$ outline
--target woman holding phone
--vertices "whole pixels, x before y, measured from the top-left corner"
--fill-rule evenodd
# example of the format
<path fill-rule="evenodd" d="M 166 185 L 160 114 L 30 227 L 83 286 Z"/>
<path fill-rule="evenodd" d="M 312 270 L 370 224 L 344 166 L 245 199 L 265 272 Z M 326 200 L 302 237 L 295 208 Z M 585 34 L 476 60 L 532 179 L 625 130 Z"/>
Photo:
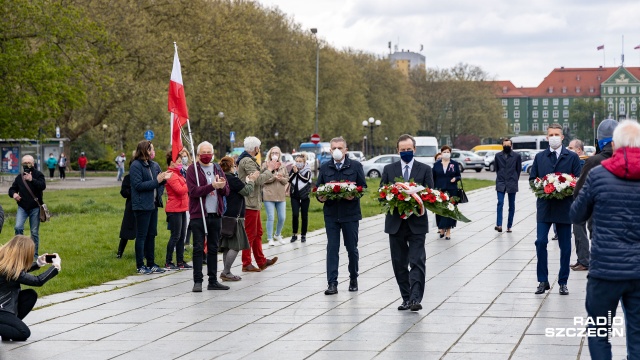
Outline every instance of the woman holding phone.
<path fill-rule="evenodd" d="M 28 327 L 22 320 L 33 308 L 37 299 L 37 293 L 32 289 L 21 290 L 21 285 L 35 286 L 39 287 L 58 274 L 61 269 L 61 260 L 58 254 L 42 254 L 34 263 L 35 244 L 31 238 L 23 235 L 16 235 L 14 238 L 0 248 L 0 335 L 3 341 L 26 341 L 31 334 Z M 45 272 L 36 276 L 27 273 L 43 267 L 47 262 L 52 264 Z"/>
<path fill-rule="evenodd" d="M 266 161 L 261 165 L 264 171 L 267 167 L 267 161 L 270 160 L 277 163 L 277 167 L 272 172 L 274 176 L 265 181 L 262 189 L 263 195 L 263 200 L 267 216 L 266 229 L 267 227 L 267 238 L 269 246 L 275 246 L 274 239 L 278 241 L 282 245 L 286 244 L 282 237 L 281 233 L 286 219 L 286 187 L 289 177 L 286 167 L 280 162 L 281 152 L 280 148 L 276 146 L 271 148 L 267 154 Z M 274 225 L 276 213 L 278 218 L 276 230 L 274 236 Z"/>

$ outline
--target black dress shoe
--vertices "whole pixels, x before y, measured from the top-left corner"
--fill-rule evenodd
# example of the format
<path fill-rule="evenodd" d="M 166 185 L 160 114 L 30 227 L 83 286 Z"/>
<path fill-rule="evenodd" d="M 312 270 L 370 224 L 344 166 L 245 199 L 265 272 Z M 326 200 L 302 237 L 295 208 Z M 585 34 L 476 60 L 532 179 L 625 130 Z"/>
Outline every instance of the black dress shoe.
<path fill-rule="evenodd" d="M 325 295 L 333 295 L 338 293 L 337 285 L 335 284 L 329 284 L 328 288 L 325 291 Z"/>
<path fill-rule="evenodd" d="M 449 240 L 452 238 L 450 237 L 445 237 L 445 240 Z"/>
<path fill-rule="evenodd" d="M 495 226 L 494 229 L 498 232 L 502 232 L 502 226 Z"/>
<path fill-rule="evenodd" d="M 358 290 L 358 286 L 357 279 L 352 279 L 350 280 L 349 289 L 347 289 L 351 292 L 359 291 Z"/>
<path fill-rule="evenodd" d="M 305 235 L 301 235 L 301 242 L 304 243 L 306 242 L 306 237 Z"/>
<path fill-rule="evenodd" d="M 535 293 L 536 294 L 543 294 L 545 291 L 550 289 L 550 286 L 548 282 L 540 282 Z"/>
<path fill-rule="evenodd" d="M 403 301 L 401 305 L 399 307 L 398 305 L 398 310 L 401 311 L 405 311 L 410 309 L 410 305 L 408 301 Z"/>
<path fill-rule="evenodd" d="M 230 288 L 231 287 L 222 284 L 216 281 L 217 282 L 211 283 L 209 283 L 207 287 L 207 290 L 229 290 Z"/>
<path fill-rule="evenodd" d="M 559 293 L 561 295 L 569 295 L 569 292 L 566 284 L 560 284 Z"/>
<path fill-rule="evenodd" d="M 441 238 L 442 238 L 446 235 L 444 233 L 440 233 L 439 236 Z"/>
<path fill-rule="evenodd" d="M 415 301 L 412 301 L 410 305 L 410 310 L 413 311 L 418 311 L 422 309 L 422 305 L 419 303 Z"/>
<path fill-rule="evenodd" d="M 293 235 L 291 238 L 290 242 L 292 243 L 296 241 L 297 241 L 297 235 Z"/>

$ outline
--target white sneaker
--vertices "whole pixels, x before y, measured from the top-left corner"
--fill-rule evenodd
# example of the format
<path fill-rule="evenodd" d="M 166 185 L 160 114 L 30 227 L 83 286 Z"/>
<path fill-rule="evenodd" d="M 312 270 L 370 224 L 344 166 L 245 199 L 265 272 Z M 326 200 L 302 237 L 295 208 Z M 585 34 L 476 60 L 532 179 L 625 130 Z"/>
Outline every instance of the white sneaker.
<path fill-rule="evenodd" d="M 281 245 L 285 245 L 286 244 L 281 235 L 275 235 L 274 237 Z"/>
<path fill-rule="evenodd" d="M 273 240 L 274 239 L 268 239 L 268 245 L 271 246 L 275 246 L 275 244 Z"/>

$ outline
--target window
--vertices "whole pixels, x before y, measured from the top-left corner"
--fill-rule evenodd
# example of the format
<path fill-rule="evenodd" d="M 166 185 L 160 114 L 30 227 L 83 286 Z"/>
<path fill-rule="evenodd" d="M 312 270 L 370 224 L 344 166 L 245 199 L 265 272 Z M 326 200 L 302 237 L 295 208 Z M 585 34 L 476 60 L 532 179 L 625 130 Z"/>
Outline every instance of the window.
<path fill-rule="evenodd" d="M 553 86 L 550 86 L 548 89 L 548 93 L 553 93 Z"/>
<path fill-rule="evenodd" d="M 547 123 L 543 123 L 543 131 L 546 132 L 548 128 L 548 124 Z"/>
<path fill-rule="evenodd" d="M 532 129 L 533 131 L 537 131 L 539 130 L 538 127 L 538 123 L 533 123 L 532 125 Z"/>
<path fill-rule="evenodd" d="M 575 122 L 573 124 L 573 129 L 574 131 L 577 130 L 578 124 L 579 123 Z"/>
<path fill-rule="evenodd" d="M 622 116 L 623 115 L 627 112 L 625 112 L 626 109 L 624 101 L 621 101 L 619 105 L 619 112 Z"/>
<path fill-rule="evenodd" d="M 534 106 L 538 106 L 538 99 L 533 99 L 532 101 L 532 105 Z"/>
<path fill-rule="evenodd" d="M 580 77 L 579 73 L 576 77 L 576 80 L 579 81 L 580 81 Z"/>
<path fill-rule="evenodd" d="M 559 99 L 553 99 L 553 106 L 558 106 L 559 103 Z"/>
<path fill-rule="evenodd" d="M 520 125 L 519 123 L 515 123 L 514 126 L 514 132 L 515 134 L 519 134 L 520 130 Z"/>
<path fill-rule="evenodd" d="M 563 110 L 563 118 L 568 118 L 569 116 L 569 110 Z"/>
<path fill-rule="evenodd" d="M 562 93 L 566 93 L 567 89 L 566 86 L 564 87 L 562 87 Z"/>
<path fill-rule="evenodd" d="M 520 111 L 518 110 L 514 110 L 514 118 L 518 119 L 519 117 L 520 119 Z"/>
<path fill-rule="evenodd" d="M 508 110 L 504 110 L 503 114 L 503 118 L 508 118 Z"/>
<path fill-rule="evenodd" d="M 520 99 L 514 99 L 514 106 L 519 106 L 520 104 Z"/>
<path fill-rule="evenodd" d="M 594 87 L 592 86 L 591 86 L 589 91 L 590 93 L 594 93 L 595 91 Z"/>
<path fill-rule="evenodd" d="M 567 129 L 569 128 L 569 124 L 568 122 L 564 122 L 563 125 L 563 129 Z"/>
<path fill-rule="evenodd" d="M 543 106 L 548 106 L 548 99 L 543 99 Z"/>
<path fill-rule="evenodd" d="M 570 99 L 567 98 L 563 99 L 563 104 L 564 106 L 568 106 L 569 104 L 569 100 Z"/>
<path fill-rule="evenodd" d="M 533 118 L 537 119 L 538 117 L 538 110 L 533 110 L 532 115 Z"/>
<path fill-rule="evenodd" d="M 545 118 L 545 119 L 549 117 L 548 112 L 548 110 L 543 110 L 542 117 Z"/>
<path fill-rule="evenodd" d="M 637 111 L 637 105 L 634 101 L 631 105 L 631 111 Z"/>
<path fill-rule="evenodd" d="M 553 110 L 553 114 L 552 112 L 553 118 L 558 118 L 559 116 L 559 111 L 557 110 Z"/>
<path fill-rule="evenodd" d="M 608 111 L 612 112 L 614 109 L 614 107 L 613 102 L 609 102 L 608 107 Z"/>
<path fill-rule="evenodd" d="M 581 92 L 581 88 L 582 87 L 578 86 L 576 88 L 576 93 L 580 93 Z"/>
<path fill-rule="evenodd" d="M 506 99 L 502 99 L 502 106 L 508 106 L 508 100 Z"/>

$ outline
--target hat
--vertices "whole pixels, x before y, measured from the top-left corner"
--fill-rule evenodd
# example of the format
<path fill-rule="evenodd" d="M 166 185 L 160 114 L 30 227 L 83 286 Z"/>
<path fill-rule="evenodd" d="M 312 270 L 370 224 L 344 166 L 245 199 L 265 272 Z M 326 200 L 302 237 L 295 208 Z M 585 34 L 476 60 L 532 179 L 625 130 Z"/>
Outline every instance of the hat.
<path fill-rule="evenodd" d="M 611 119 L 604 119 L 599 125 L 597 129 L 597 138 L 600 139 L 611 138 L 613 137 L 613 133 L 618 124 L 619 123 L 615 120 Z"/>

